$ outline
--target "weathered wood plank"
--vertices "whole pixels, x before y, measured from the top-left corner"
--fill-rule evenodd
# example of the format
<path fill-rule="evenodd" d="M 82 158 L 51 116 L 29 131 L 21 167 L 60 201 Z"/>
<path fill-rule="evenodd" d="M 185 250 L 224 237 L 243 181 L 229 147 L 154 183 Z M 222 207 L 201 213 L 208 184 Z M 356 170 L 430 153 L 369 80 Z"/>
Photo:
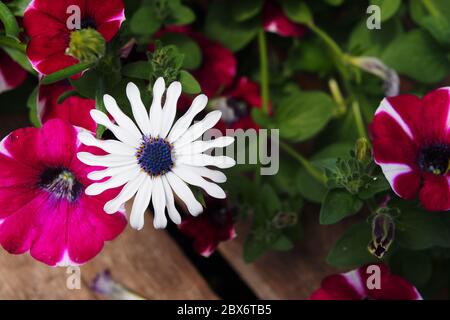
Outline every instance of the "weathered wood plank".
<path fill-rule="evenodd" d="M 243 242 L 249 228 L 249 224 L 241 222 L 237 227 L 238 236 L 235 240 L 222 244 L 218 249 L 260 299 L 307 299 L 314 290 L 319 287 L 323 277 L 337 271 L 327 265 L 325 259 L 329 250 L 345 228 L 348 222 L 331 226 L 321 226 L 318 222 L 318 212 L 305 212 L 303 219 L 305 233 L 303 237 L 292 251 L 284 253 L 280 252 L 270 252 L 255 262 L 250 264 L 244 262 L 242 256 Z"/>

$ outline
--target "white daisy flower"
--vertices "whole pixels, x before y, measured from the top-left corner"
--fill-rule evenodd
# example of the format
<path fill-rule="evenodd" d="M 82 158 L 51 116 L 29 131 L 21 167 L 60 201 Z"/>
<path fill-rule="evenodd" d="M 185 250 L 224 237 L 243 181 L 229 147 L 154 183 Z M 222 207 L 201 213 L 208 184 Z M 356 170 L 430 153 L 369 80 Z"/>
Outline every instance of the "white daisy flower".
<path fill-rule="evenodd" d="M 120 140 L 98 140 L 89 132 L 80 132 L 79 139 L 85 145 L 99 147 L 109 154 L 102 156 L 81 152 L 77 154 L 79 160 L 88 165 L 106 167 L 106 169 L 90 173 L 88 178 L 98 181 L 110 176 L 108 180 L 90 185 L 85 191 L 87 195 L 98 195 L 108 189 L 124 186 L 116 198 L 106 203 L 104 210 L 111 214 L 117 212 L 121 206 L 135 195 L 130 217 L 130 225 L 137 230 L 142 229 L 144 222 L 144 213 L 150 202 L 154 205 L 154 228 L 164 228 L 167 224 L 165 209 L 172 221 L 177 224 L 181 223 L 181 217 L 175 206 L 174 193 L 185 204 L 190 214 L 196 216 L 203 211 L 203 207 L 195 197 L 188 184 L 199 187 L 212 197 L 219 198 L 226 198 L 224 190 L 215 183 L 225 183 L 226 177 L 222 172 L 206 167 L 213 166 L 224 169 L 234 166 L 235 162 L 232 158 L 224 156 L 213 156 L 203 153 L 213 148 L 225 147 L 235 142 L 233 137 L 221 137 L 208 141 L 199 140 L 204 133 L 215 125 L 221 117 L 221 111 L 214 111 L 208 114 L 200 121 L 191 126 L 194 118 L 206 107 L 208 99 L 203 94 L 196 97 L 187 112 L 174 124 L 178 100 L 182 90 L 180 82 L 173 82 L 167 90 L 163 108 L 162 101 L 165 90 L 164 78 L 158 78 L 153 87 L 153 100 L 149 114 L 142 101 L 139 90 L 135 84 L 129 82 L 126 92 L 132 108 L 132 112 L 137 125 L 121 111 L 113 97 L 105 94 L 104 101 L 106 109 L 115 120 L 115 124 L 103 113 L 97 110 L 92 110 L 91 115 L 94 121 L 110 130 Z"/>

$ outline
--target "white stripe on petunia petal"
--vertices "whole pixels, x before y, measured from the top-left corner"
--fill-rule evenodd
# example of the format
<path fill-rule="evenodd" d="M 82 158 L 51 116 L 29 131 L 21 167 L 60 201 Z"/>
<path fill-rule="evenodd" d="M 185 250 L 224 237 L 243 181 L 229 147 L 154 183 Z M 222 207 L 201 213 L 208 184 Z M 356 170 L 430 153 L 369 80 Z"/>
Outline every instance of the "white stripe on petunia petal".
<path fill-rule="evenodd" d="M 212 156 L 204 154 L 196 154 L 192 155 L 187 155 L 181 156 L 176 158 L 176 162 L 179 163 L 195 166 L 214 166 L 223 169 L 231 168 L 236 164 L 235 160 L 229 157 L 225 156 Z"/>
<path fill-rule="evenodd" d="M 163 78 L 159 77 L 155 82 L 153 89 L 153 99 L 149 114 L 151 127 L 150 128 L 150 135 L 154 137 L 158 136 L 160 132 L 161 126 L 162 109 L 161 104 L 162 97 L 165 91 L 165 83 Z"/>
<path fill-rule="evenodd" d="M 86 188 L 85 193 L 92 196 L 98 195 L 107 190 L 119 187 L 125 185 L 129 181 L 135 180 L 141 171 L 138 169 L 133 169 L 133 171 L 124 172 L 112 177 L 108 180 L 103 182 L 98 183 L 94 183 L 90 185 Z"/>
<path fill-rule="evenodd" d="M 178 141 L 174 144 L 177 155 L 185 155 L 196 154 L 201 153 L 214 148 L 219 148 L 226 147 L 230 145 L 234 142 L 234 138 L 229 136 L 222 136 L 224 137 L 219 137 L 215 139 L 206 141 L 195 141 L 191 143 L 185 145 L 179 148 L 177 146 Z"/>
<path fill-rule="evenodd" d="M 153 183 L 152 179 L 147 175 L 138 191 L 133 203 L 132 210 L 130 216 L 130 226 L 137 230 L 141 230 L 144 225 L 144 215 L 147 208 L 150 202 L 151 198 Z"/>
<path fill-rule="evenodd" d="M 101 180 L 107 177 L 111 177 L 121 173 L 124 172 L 128 172 L 134 168 L 138 167 L 138 164 L 132 164 L 132 165 L 113 167 L 111 167 L 103 170 L 90 172 L 87 176 L 90 180 L 92 180 L 96 181 Z"/>
<path fill-rule="evenodd" d="M 147 175 L 144 173 L 140 173 L 136 179 L 131 180 L 125 185 L 117 196 L 113 199 L 107 202 L 104 207 L 104 211 L 109 214 L 112 214 L 117 212 L 123 204 L 133 197 L 136 193 Z"/>
<path fill-rule="evenodd" d="M 150 134 L 150 122 L 148 113 L 145 106 L 142 101 L 140 92 L 138 88 L 135 84 L 130 82 L 127 86 L 126 93 L 131 105 L 133 115 L 139 127 L 143 134 L 148 135 Z"/>
<path fill-rule="evenodd" d="M 115 140 L 101 140 L 97 139 L 90 133 L 86 131 L 81 131 L 78 135 L 79 140 L 86 146 L 92 146 L 97 147 L 107 152 L 112 154 L 125 155 L 133 155 L 136 153 L 136 149 L 119 141 Z"/>
<path fill-rule="evenodd" d="M 176 175 L 187 183 L 201 188 L 212 197 L 220 199 L 226 198 L 226 193 L 221 187 L 214 183 L 209 182 L 197 174 L 192 171 L 189 171 L 187 167 L 178 166 L 171 169 Z"/>
<path fill-rule="evenodd" d="M 121 128 L 125 129 L 132 134 L 138 139 L 142 139 L 142 134 L 139 130 L 136 125 L 128 116 L 123 113 L 117 104 L 116 100 L 112 96 L 108 95 L 104 95 L 104 102 L 106 110 L 109 112 L 116 122 Z"/>
<path fill-rule="evenodd" d="M 94 166 L 107 167 L 111 167 L 126 166 L 131 165 L 137 163 L 137 159 L 133 156 L 117 155 L 111 154 L 99 156 L 100 155 L 93 155 L 87 152 L 79 152 L 76 157 L 82 162 L 87 165 Z"/>
<path fill-rule="evenodd" d="M 108 129 L 120 140 L 124 143 L 136 148 L 139 148 L 141 140 L 136 138 L 135 136 L 126 130 L 118 126 L 113 124 L 107 116 L 107 115 L 97 110 L 91 110 L 90 114 L 93 120 L 97 123 L 104 126 Z"/>
<path fill-rule="evenodd" d="M 390 117 L 394 119 L 407 135 L 408 135 L 413 141 L 414 137 L 409 127 L 405 122 L 400 115 L 392 106 L 389 102 L 387 98 L 386 98 L 384 99 L 383 99 L 380 105 L 377 110 L 376 109 L 375 115 L 380 113 L 383 112 L 387 113 Z"/>
<path fill-rule="evenodd" d="M 201 176 L 209 179 L 214 182 L 219 183 L 223 183 L 227 181 L 227 178 L 225 174 L 220 171 L 216 170 L 212 170 L 208 168 L 204 167 L 197 167 L 188 165 L 180 164 L 178 166 L 183 168 L 184 169 L 191 171 Z"/>
<path fill-rule="evenodd" d="M 405 164 L 387 163 L 376 163 L 380 165 L 383 172 L 386 178 L 389 182 L 392 188 L 397 195 L 399 195 L 399 193 L 395 188 L 395 178 L 403 174 L 408 173 L 412 171 L 411 167 Z"/>
<path fill-rule="evenodd" d="M 191 124 L 196 115 L 202 111 L 206 106 L 209 99 L 203 94 L 196 97 L 192 103 L 191 107 L 188 110 L 174 125 L 168 137 L 169 142 L 173 143 L 181 136 L 184 134 Z"/>
<path fill-rule="evenodd" d="M 180 224 L 182 220 L 181 216 L 176 208 L 175 203 L 173 192 L 165 176 L 161 177 L 163 185 L 166 198 L 166 205 L 169 217 L 176 224 Z"/>
<path fill-rule="evenodd" d="M 366 295 L 366 290 L 364 282 L 360 275 L 359 269 L 356 269 L 343 274 L 342 275 L 347 281 L 352 288 L 356 291 L 361 298 L 364 298 Z"/>
<path fill-rule="evenodd" d="M 180 82 L 173 82 L 169 87 L 166 93 L 166 98 L 163 110 L 162 111 L 162 125 L 159 136 L 162 138 L 166 138 L 172 126 L 176 115 L 177 103 L 182 91 L 182 87 Z"/>
<path fill-rule="evenodd" d="M 180 200 L 184 202 L 187 207 L 190 214 L 194 216 L 198 216 L 199 214 L 203 212 L 203 208 L 201 204 L 195 197 L 193 193 L 187 185 L 176 175 L 172 172 L 168 172 L 165 176 L 170 186 L 174 192 L 180 199 Z"/>
<path fill-rule="evenodd" d="M 208 114 L 200 121 L 190 127 L 174 144 L 175 148 L 184 146 L 186 144 L 196 140 L 202 136 L 205 132 L 213 127 L 220 119 L 222 115 L 222 111 L 213 111 Z"/>
<path fill-rule="evenodd" d="M 167 224 L 167 220 L 165 214 L 166 200 L 163 186 L 162 182 L 161 177 L 156 177 L 153 181 L 152 200 L 154 212 L 154 220 L 153 222 L 155 229 L 161 229 L 165 228 Z"/>

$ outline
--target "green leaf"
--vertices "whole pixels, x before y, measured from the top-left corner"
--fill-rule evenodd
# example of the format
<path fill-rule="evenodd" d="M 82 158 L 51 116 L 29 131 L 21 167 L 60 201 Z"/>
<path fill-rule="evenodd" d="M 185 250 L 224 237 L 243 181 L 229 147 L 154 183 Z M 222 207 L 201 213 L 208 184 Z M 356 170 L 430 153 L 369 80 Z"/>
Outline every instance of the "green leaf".
<path fill-rule="evenodd" d="M 450 63 L 447 59 L 445 53 L 433 39 L 428 34 L 421 30 L 414 30 L 401 36 L 395 41 L 387 47 L 382 57 L 383 60 L 386 64 L 400 73 L 408 76 L 420 82 L 427 83 L 433 83 L 441 81 L 447 74 L 450 67 Z"/>
<path fill-rule="evenodd" d="M 431 277 L 433 272 L 433 262 L 429 254 L 423 251 L 417 251 L 401 250 L 393 256 L 390 262 L 390 266 L 394 274 L 401 276 L 407 280 L 415 286 L 419 288 L 427 284 Z"/>
<path fill-rule="evenodd" d="M 286 236 L 282 235 L 271 245 L 271 249 L 278 251 L 287 251 L 291 250 L 294 246 L 293 242 Z"/>
<path fill-rule="evenodd" d="M 179 80 L 182 84 L 183 92 L 190 94 L 197 94 L 201 92 L 201 88 L 200 85 L 196 79 L 188 72 L 184 70 L 181 70 L 179 74 Z"/>
<path fill-rule="evenodd" d="M 363 202 L 343 189 L 333 189 L 328 191 L 324 199 L 323 203 L 321 207 L 320 216 L 320 224 L 327 225 L 336 223 L 349 216 L 355 214 L 360 211 L 363 205 Z"/>
<path fill-rule="evenodd" d="M 244 0 L 246 1 L 238 0 L 234 0 L 232 1 L 231 2 L 231 9 L 233 16 L 236 21 L 242 21 L 247 20 L 254 17 L 255 16 L 261 11 L 264 1 L 262 0 Z"/>
<path fill-rule="evenodd" d="M 176 10 L 172 10 L 170 20 L 166 24 L 185 25 L 190 24 L 194 22 L 196 18 L 196 16 L 193 10 L 187 6 L 181 5 L 176 8 Z"/>
<path fill-rule="evenodd" d="M 364 200 L 372 198 L 374 196 L 379 193 L 390 189 L 390 187 L 389 183 L 384 176 L 384 175 L 380 176 L 379 176 L 368 185 L 363 188 L 358 194 L 359 197 Z"/>
<path fill-rule="evenodd" d="M 145 80 L 149 81 L 151 73 L 151 68 L 150 64 L 146 61 L 137 61 L 139 62 L 130 63 L 126 65 L 122 68 L 122 74 L 127 77 Z"/>
<path fill-rule="evenodd" d="M 2 49 L 7 52 L 10 57 L 23 68 L 30 73 L 36 76 L 38 75 L 31 65 L 28 58 L 26 54 L 21 51 L 7 47 L 3 47 Z"/>
<path fill-rule="evenodd" d="M 104 82 L 102 78 L 101 78 L 96 87 L 96 94 L 95 99 L 96 105 L 96 109 L 104 113 L 106 113 L 106 107 L 105 107 L 103 98 L 105 93 Z M 97 128 L 97 133 L 96 131 L 97 138 L 101 138 L 106 129 L 103 125 L 98 125 Z"/>
<path fill-rule="evenodd" d="M 379 6 L 381 10 L 381 22 L 383 22 L 389 19 L 394 16 L 399 9 L 401 5 L 401 0 L 371 0 L 371 4 Z"/>
<path fill-rule="evenodd" d="M 10 1 L 7 5 L 11 11 L 15 16 L 23 17 L 25 9 L 26 9 L 31 1 L 32 0 L 12 0 L 14 1 Z"/>
<path fill-rule="evenodd" d="M 218 41 L 233 51 L 237 51 L 241 49 L 245 46 L 256 36 L 260 22 L 257 18 L 241 22 L 235 21 L 233 18 L 232 10 L 229 10 L 229 4 L 225 1 L 215 1 L 210 4 L 209 7 L 206 18 L 205 27 L 205 34 L 210 38 Z"/>
<path fill-rule="evenodd" d="M 176 46 L 180 53 L 184 54 L 183 67 L 190 70 L 197 69 L 201 65 L 202 57 L 202 52 L 198 44 L 190 37 L 186 35 L 179 33 L 166 33 L 160 38 L 161 42 L 165 45 L 172 45 Z"/>
<path fill-rule="evenodd" d="M 20 30 L 15 16 L 14 15 L 7 6 L 1 0 L 0 2 L 0 21 L 3 23 L 6 35 L 15 38 L 17 38 L 19 34 Z"/>
<path fill-rule="evenodd" d="M 303 141 L 309 139 L 321 131 L 332 117 L 335 108 L 334 103 L 330 96 L 323 92 L 317 91 L 300 91 L 297 89 L 291 90 L 277 103 L 278 109 L 274 119 L 275 124 L 280 128 L 280 137 L 296 142 Z"/>
<path fill-rule="evenodd" d="M 364 264 L 379 261 L 376 257 L 372 256 L 367 249 L 367 245 L 371 239 L 371 226 L 366 222 L 360 222 L 348 228 L 337 242 L 330 252 L 327 258 L 327 263 L 332 266 L 337 267 L 346 267 L 344 268 L 358 267 Z"/>
<path fill-rule="evenodd" d="M 83 75 L 80 79 L 74 80 L 70 80 L 71 85 L 76 88 L 79 93 L 86 98 L 95 99 L 97 92 L 97 84 L 101 81 L 101 77 L 100 73 L 96 70 L 90 70 L 83 74 Z"/>
<path fill-rule="evenodd" d="M 430 33 L 437 41 L 443 44 L 450 44 L 450 22 L 443 17 L 439 16 L 427 16 L 422 20 L 422 24 Z"/>
<path fill-rule="evenodd" d="M 87 69 L 93 65 L 90 63 L 78 63 L 80 64 L 73 65 L 44 77 L 41 81 L 41 84 L 46 85 L 50 84 L 66 79 Z"/>
<path fill-rule="evenodd" d="M 32 92 L 28 98 L 27 102 L 27 106 L 29 109 L 29 115 L 30 121 L 32 125 L 38 128 L 40 128 L 42 125 L 41 121 L 39 117 L 38 102 L 37 104 L 38 97 L 39 87 L 36 87 Z"/>
<path fill-rule="evenodd" d="M 282 0 L 281 4 L 284 12 L 292 21 L 299 23 L 308 24 L 306 23 L 312 22 L 313 18 L 311 11 L 305 2 L 297 0 Z"/>
<path fill-rule="evenodd" d="M 133 33 L 140 35 L 151 35 L 160 29 L 162 21 L 160 21 L 158 14 L 154 6 L 150 5 L 151 6 L 145 6 L 138 9 L 131 19 L 130 24 L 130 28 Z"/>

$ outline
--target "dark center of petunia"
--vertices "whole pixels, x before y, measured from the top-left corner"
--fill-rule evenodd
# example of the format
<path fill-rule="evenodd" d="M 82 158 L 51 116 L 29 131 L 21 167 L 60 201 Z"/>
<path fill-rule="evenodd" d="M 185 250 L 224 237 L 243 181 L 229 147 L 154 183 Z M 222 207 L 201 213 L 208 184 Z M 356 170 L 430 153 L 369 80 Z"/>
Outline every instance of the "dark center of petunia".
<path fill-rule="evenodd" d="M 73 173 L 69 170 L 64 168 L 47 168 L 40 177 L 39 186 L 50 193 L 55 197 L 59 199 L 65 199 L 71 202 L 76 201 L 83 191 L 84 187 L 76 178 Z"/>
<path fill-rule="evenodd" d="M 146 172 L 151 176 L 158 176 L 162 175 L 171 170 L 173 166 L 172 153 L 173 147 L 167 140 L 157 137 L 156 138 L 144 136 L 143 141 L 136 154 L 138 162 L 142 169 Z"/>
<path fill-rule="evenodd" d="M 81 29 L 86 29 L 88 28 L 97 29 L 97 25 L 94 19 L 90 17 L 85 17 L 81 22 Z"/>
<path fill-rule="evenodd" d="M 443 175 L 449 172 L 450 158 L 450 145 L 442 143 L 436 143 L 425 147 L 420 151 L 418 159 L 418 164 L 421 170 L 425 172 L 432 173 L 436 175 Z"/>

